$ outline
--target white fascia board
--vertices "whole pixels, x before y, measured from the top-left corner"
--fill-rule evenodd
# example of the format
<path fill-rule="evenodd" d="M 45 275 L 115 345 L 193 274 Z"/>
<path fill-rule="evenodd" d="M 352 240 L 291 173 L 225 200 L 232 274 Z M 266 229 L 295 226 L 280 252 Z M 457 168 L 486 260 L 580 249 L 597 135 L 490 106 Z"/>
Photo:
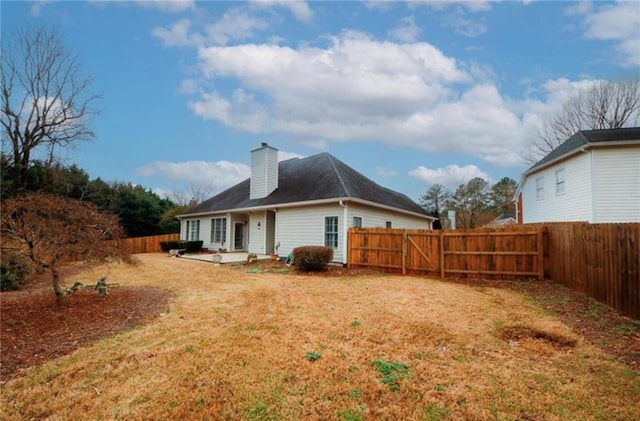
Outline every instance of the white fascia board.
<path fill-rule="evenodd" d="M 320 205 L 333 203 L 348 202 L 353 202 L 406 214 L 430 220 L 436 220 L 437 218 L 431 216 L 420 214 L 390 206 L 384 205 L 374 202 L 348 197 L 340 197 L 335 198 L 307 201 L 286 203 L 282 204 L 274 204 L 261 206 L 242 208 L 220 210 L 213 212 L 206 212 L 191 214 L 184 214 L 175 216 L 179 219 L 198 217 L 209 215 L 228 213 L 238 213 L 259 211 L 306 206 Z"/>
<path fill-rule="evenodd" d="M 307 201 L 276 204 L 242 208 L 236 208 L 223 210 L 219 210 L 212 212 L 204 212 L 192 214 L 187 214 L 179 215 L 180 218 L 187 218 L 224 213 L 245 213 L 257 211 L 278 209 L 295 207 L 317 205 L 336 203 L 341 201 L 351 200 L 345 197 L 346 198 L 336 198 L 326 199 Z"/>
<path fill-rule="evenodd" d="M 581 147 L 568 152 L 567 153 L 556 158 L 538 167 L 528 170 L 523 173 L 524 176 L 528 176 L 568 158 L 593 148 L 603 148 L 621 146 L 633 146 L 640 145 L 640 140 L 634 140 L 630 141 L 619 141 L 597 142 L 588 142 Z"/>
<path fill-rule="evenodd" d="M 343 200 L 347 200 L 356 203 L 364 204 L 370 206 L 405 214 L 414 216 L 433 221 L 439 219 L 428 215 L 421 214 L 398 208 L 369 201 L 355 198 L 348 198 Z"/>

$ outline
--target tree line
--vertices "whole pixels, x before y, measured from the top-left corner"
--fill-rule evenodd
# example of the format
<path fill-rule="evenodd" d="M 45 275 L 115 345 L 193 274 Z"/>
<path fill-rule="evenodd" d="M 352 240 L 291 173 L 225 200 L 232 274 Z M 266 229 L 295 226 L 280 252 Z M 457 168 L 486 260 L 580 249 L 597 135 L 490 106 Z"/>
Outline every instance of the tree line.
<path fill-rule="evenodd" d="M 141 186 L 122 182 L 107 182 L 99 178 L 90 179 L 87 172 L 75 165 L 66 166 L 59 163 L 51 164 L 39 161 L 31 162 L 24 172 L 24 176 L 17 180 L 12 175 L 16 173 L 14 163 L 4 153 L 0 157 L 0 188 L 2 201 L 30 193 L 36 193 L 53 195 L 94 204 L 100 212 L 116 215 L 126 237 L 135 237 L 179 232 L 180 224 L 174 216 L 187 208 L 168 199 L 164 198 Z"/>
<path fill-rule="evenodd" d="M 453 209 L 456 213 L 456 228 L 475 228 L 483 226 L 489 223 L 499 215 L 507 214 L 515 217 L 515 205 L 513 199 L 517 186 L 517 182 L 506 176 L 491 186 L 484 178 L 477 177 L 470 180 L 465 184 L 461 184 L 453 191 L 438 183 L 431 186 L 420 199 L 422 205 L 432 216 L 440 218 L 446 215 L 446 211 Z M 435 227 L 442 228 L 441 222 L 436 220 Z"/>

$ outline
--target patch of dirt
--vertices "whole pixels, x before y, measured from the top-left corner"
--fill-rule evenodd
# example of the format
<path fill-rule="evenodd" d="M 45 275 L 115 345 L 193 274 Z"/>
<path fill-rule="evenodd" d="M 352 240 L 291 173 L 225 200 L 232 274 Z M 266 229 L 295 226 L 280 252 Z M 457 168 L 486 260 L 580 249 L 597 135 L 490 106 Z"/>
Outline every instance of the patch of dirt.
<path fill-rule="evenodd" d="M 577 342 L 576 340 L 565 336 L 532 328 L 527 326 L 509 326 L 501 329 L 500 334 L 501 339 L 511 343 L 529 340 L 540 341 L 549 344 L 555 348 L 559 349 L 572 348 L 576 346 Z"/>
<path fill-rule="evenodd" d="M 118 334 L 141 325 L 166 311 L 171 294 L 167 291 L 156 288 L 123 287 L 110 288 L 106 297 L 100 297 L 95 291 L 82 289 L 64 298 L 62 302 L 57 303 L 49 278 L 44 275 L 24 286 L 21 291 L 1 292 L 0 331 L 1 336 L 0 361 L 0 384 L 3 384 L 26 368 L 44 363 L 49 360 L 71 353 L 77 349 L 104 338 Z M 72 266 L 63 269 L 63 278 L 73 275 L 78 270 Z"/>
<path fill-rule="evenodd" d="M 464 284 L 479 288 L 490 287 L 506 289 L 521 293 L 536 303 L 546 311 L 568 326 L 576 333 L 580 335 L 588 342 L 615 357 L 619 361 L 636 370 L 640 370 L 640 321 L 624 316 L 615 310 L 583 294 L 548 280 L 542 281 L 533 280 L 523 281 L 448 279 L 448 281 Z"/>

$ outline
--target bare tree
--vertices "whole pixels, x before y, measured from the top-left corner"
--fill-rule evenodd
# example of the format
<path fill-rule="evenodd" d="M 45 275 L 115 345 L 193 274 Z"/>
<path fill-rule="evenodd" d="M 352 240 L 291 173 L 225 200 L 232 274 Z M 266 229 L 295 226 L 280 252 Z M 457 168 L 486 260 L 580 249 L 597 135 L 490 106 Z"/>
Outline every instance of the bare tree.
<path fill-rule="evenodd" d="M 205 183 L 200 183 L 192 182 L 185 185 L 185 191 L 174 191 L 168 198 L 177 204 L 182 205 L 193 206 L 204 201 L 212 196 L 215 190 L 212 186 Z"/>
<path fill-rule="evenodd" d="M 18 190 L 24 188 L 28 169 L 36 153 L 41 155 L 44 162 L 50 164 L 56 157 L 57 149 L 66 147 L 78 141 L 91 139 L 94 135 L 88 126 L 90 116 L 96 112 L 90 106 L 99 97 L 90 92 L 91 79 L 81 78 L 79 60 L 63 45 L 58 32 L 45 26 L 34 30 L 26 29 L 16 30 L 12 37 L 2 37 L 2 51 L 0 75 L 2 110 L 1 116 L 3 149 L 11 150 L 9 157 L 14 172 L 14 179 Z"/>
<path fill-rule="evenodd" d="M 640 120 L 640 74 L 631 78 L 618 81 L 599 81 L 588 88 L 580 91 L 570 97 L 557 115 L 546 121 L 539 132 L 537 141 L 533 144 L 528 156 L 524 157 L 526 163 L 533 164 L 546 155 L 578 131 L 592 129 L 613 129 L 637 125 Z"/>
<path fill-rule="evenodd" d="M 0 222 L 0 244 L 3 252 L 17 253 L 27 258 L 38 272 L 51 271 L 54 293 L 59 300 L 65 295 L 61 285 L 60 266 L 67 259 L 81 260 L 86 262 L 101 261 L 107 257 L 116 257 L 129 261 L 127 251 L 122 249 L 117 241 L 122 235 L 122 230 L 115 215 L 101 214 L 93 204 L 56 196 L 37 193 L 4 200 Z"/>

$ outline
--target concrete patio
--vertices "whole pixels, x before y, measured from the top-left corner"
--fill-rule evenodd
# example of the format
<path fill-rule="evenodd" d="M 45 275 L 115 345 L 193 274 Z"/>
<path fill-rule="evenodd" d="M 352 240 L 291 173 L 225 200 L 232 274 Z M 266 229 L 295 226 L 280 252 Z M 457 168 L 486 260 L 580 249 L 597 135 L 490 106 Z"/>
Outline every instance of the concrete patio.
<path fill-rule="evenodd" d="M 230 263 L 237 263 L 246 262 L 249 254 L 248 252 L 230 252 L 226 253 L 210 253 L 188 254 L 181 255 L 180 258 L 192 259 L 195 260 L 205 261 L 213 263 L 213 257 L 218 255 L 222 256 L 221 264 Z M 257 254 L 257 260 L 267 260 L 272 257 L 269 255 L 265 255 Z"/>

